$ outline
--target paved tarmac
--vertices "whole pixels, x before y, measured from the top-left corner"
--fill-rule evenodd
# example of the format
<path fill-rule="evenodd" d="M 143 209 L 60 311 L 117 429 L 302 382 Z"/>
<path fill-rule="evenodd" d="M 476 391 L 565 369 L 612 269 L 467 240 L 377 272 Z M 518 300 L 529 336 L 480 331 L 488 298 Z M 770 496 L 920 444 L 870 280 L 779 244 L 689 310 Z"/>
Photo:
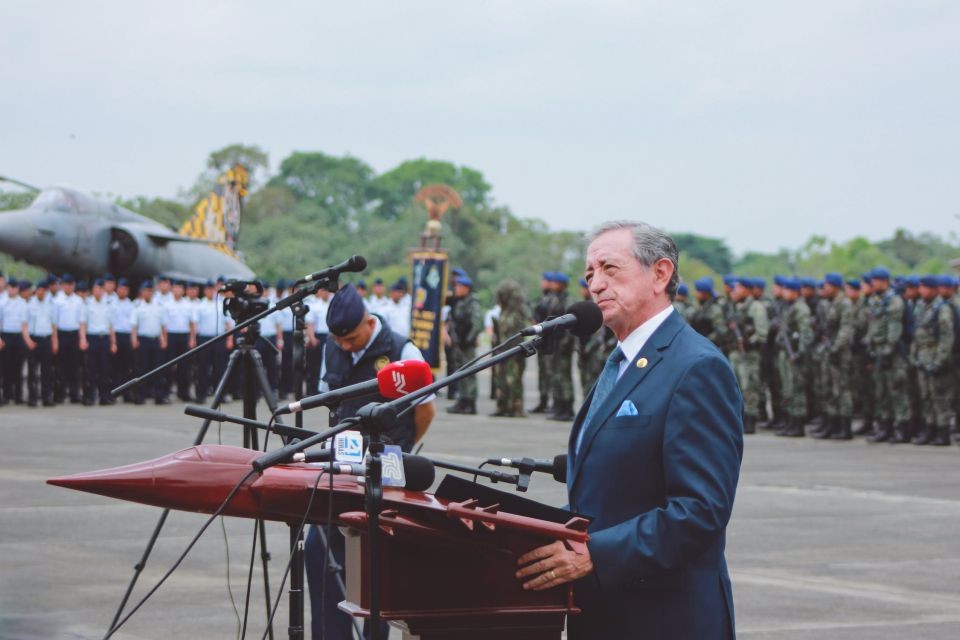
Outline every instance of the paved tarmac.
<path fill-rule="evenodd" d="M 752 640 L 955 639 L 960 637 L 960 449 L 783 439 L 767 433 L 747 437 L 739 491 L 729 532 L 728 559 L 734 584 L 738 637 Z M 102 638 L 161 510 L 45 485 L 49 477 L 142 461 L 191 445 L 200 422 L 182 415 L 182 403 L 169 406 L 61 407 L 46 409 L 5 406 L 0 413 L 0 639 Z M 228 596 L 228 585 L 242 614 L 252 528 L 250 520 L 229 519 L 212 525 L 178 570 L 115 638 L 236 638 L 240 620 Z M 538 418 L 487 419 L 493 403 L 481 400 L 479 417 L 453 417 L 442 411 L 450 402 L 440 399 L 438 417 L 428 435 L 423 454 L 462 463 L 477 463 L 490 456 L 549 457 L 564 451 L 569 425 Z M 177 511 L 170 516 L 134 595 L 135 602 L 160 578 L 207 517 Z M 280 524 L 268 525 L 273 595 L 287 559 L 287 530 Z M 262 578 L 257 564 L 247 637 L 260 637 L 265 629 Z M 563 487 L 546 476 L 536 476 L 528 496 L 557 506 L 565 502 Z M 240 444 L 240 427 L 222 425 L 222 442 Z M 306 427 L 322 428 L 327 422 L 323 410 L 307 414 Z M 275 637 L 286 638 L 285 596 L 275 626 Z M 528 405 L 535 404 L 532 366 L 527 375 Z M 224 410 L 240 414 L 242 404 L 233 401 Z M 481 378 L 480 390 L 489 390 L 488 379 Z M 206 442 L 218 441 L 215 427 Z"/>

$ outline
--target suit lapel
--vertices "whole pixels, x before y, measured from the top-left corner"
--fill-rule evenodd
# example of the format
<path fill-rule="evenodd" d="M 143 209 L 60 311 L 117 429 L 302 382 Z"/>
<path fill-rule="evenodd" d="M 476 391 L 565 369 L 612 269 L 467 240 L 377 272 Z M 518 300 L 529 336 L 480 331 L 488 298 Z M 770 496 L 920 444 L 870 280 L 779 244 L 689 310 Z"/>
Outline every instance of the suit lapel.
<path fill-rule="evenodd" d="M 674 310 L 648 340 L 639 353 L 631 360 L 626 369 L 593 417 L 590 424 L 580 424 L 580 429 L 586 429 L 579 452 L 575 455 L 571 479 L 568 485 L 572 488 L 586 456 L 596 435 L 600 428 L 620 406 L 625 399 L 638 387 L 663 358 L 663 353 L 670 344 L 677 333 L 685 324 Z M 586 410 L 593 398 L 593 389 L 582 406 L 574 423 L 575 427 L 585 418 Z M 571 453 L 575 445 L 577 429 L 573 428 L 571 436 Z M 637 363 L 646 358 L 646 366 L 640 367 Z"/>

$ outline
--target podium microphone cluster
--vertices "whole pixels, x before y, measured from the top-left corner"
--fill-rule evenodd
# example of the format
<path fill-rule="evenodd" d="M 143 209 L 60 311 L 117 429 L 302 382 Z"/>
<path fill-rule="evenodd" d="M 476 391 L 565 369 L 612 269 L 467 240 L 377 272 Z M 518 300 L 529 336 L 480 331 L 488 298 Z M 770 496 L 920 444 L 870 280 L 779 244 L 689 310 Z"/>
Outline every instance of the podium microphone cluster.
<path fill-rule="evenodd" d="M 275 411 L 274 415 L 283 415 L 307 410 L 322 406 L 335 406 L 346 400 L 368 396 L 379 395 L 389 400 L 397 399 L 432 383 L 432 372 L 428 363 L 418 360 L 402 360 L 387 364 L 377 374 L 376 378 L 360 383 L 307 397 L 282 406 Z"/>
<path fill-rule="evenodd" d="M 596 332 L 603 324 L 602 312 L 597 304 L 589 300 L 577 301 L 570 306 L 565 314 L 526 328 L 520 332 L 521 337 L 536 336 L 559 330 L 568 330 L 577 337 L 586 337 Z"/>

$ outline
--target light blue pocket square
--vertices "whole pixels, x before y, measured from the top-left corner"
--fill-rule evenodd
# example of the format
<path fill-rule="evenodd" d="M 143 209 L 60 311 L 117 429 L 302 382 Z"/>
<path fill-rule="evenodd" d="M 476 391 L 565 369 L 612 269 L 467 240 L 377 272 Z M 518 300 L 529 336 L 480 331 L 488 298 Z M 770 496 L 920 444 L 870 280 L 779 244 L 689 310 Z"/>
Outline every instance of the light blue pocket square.
<path fill-rule="evenodd" d="M 637 409 L 633 402 L 629 400 L 625 400 L 621 405 L 615 417 L 628 416 L 634 416 L 638 415 Z"/>

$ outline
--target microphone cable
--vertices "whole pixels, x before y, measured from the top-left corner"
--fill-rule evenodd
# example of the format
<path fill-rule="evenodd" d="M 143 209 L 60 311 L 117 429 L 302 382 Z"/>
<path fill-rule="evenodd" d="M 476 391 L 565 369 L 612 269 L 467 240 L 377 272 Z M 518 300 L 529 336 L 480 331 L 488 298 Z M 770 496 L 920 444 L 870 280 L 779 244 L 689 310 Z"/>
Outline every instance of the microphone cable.
<path fill-rule="evenodd" d="M 256 474 L 256 470 L 251 469 L 233 488 L 220 506 L 207 520 L 172 566 L 136 605 L 129 611 L 127 615 L 106 633 L 103 640 L 107 640 L 115 634 L 165 582 L 180 565 L 212 522 L 221 515 L 240 489 L 252 476 Z"/>

